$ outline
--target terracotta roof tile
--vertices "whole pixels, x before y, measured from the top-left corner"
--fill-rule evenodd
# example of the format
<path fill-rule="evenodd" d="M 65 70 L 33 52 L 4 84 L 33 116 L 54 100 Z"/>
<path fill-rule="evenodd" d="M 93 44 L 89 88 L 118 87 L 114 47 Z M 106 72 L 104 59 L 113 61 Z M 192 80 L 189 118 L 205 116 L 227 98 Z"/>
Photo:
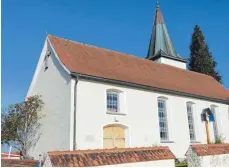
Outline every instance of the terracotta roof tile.
<path fill-rule="evenodd" d="M 37 164 L 38 166 L 39 162 L 38 160 L 28 160 L 12 159 L 1 159 L 1 167 L 38 167 Z"/>
<path fill-rule="evenodd" d="M 140 162 L 147 161 L 160 160 L 171 159 L 175 159 L 175 157 L 168 147 L 145 147 L 141 148 L 126 148 L 104 149 L 86 150 L 64 151 L 58 151 L 48 152 L 51 162 L 54 167 L 59 166 L 66 166 L 70 165 L 73 166 L 88 167 L 93 166 L 110 165 L 127 163 Z"/>
<path fill-rule="evenodd" d="M 9 159 L 21 158 L 20 157 L 20 152 L 11 152 L 10 155 Z M 8 157 L 9 153 L 7 152 L 2 152 L 1 155 L 2 158 L 7 159 L 8 159 Z"/>
<path fill-rule="evenodd" d="M 67 40 L 53 36 L 48 35 L 48 38 L 56 52 L 60 60 L 65 66 L 68 69 L 72 72 L 103 78 L 108 79 L 121 81 L 157 88 L 175 91 L 185 93 L 212 98 L 229 101 L 229 91 L 211 77 L 206 75 L 186 70 L 163 64 L 158 63 L 145 59 L 134 56 L 101 48 Z"/>
<path fill-rule="evenodd" d="M 191 145 L 192 150 L 197 153 L 198 156 L 214 155 L 223 154 L 229 154 L 229 143 L 224 143 L 226 144 L 203 144 L 195 145 Z"/>

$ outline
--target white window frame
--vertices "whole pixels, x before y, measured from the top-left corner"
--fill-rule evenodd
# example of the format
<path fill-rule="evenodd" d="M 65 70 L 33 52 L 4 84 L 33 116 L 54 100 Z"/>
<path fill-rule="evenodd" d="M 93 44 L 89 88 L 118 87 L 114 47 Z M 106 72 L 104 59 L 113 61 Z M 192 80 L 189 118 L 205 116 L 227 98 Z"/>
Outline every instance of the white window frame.
<path fill-rule="evenodd" d="M 159 131 L 160 139 L 162 142 L 165 141 L 169 141 L 169 133 L 168 118 L 168 109 L 167 111 L 168 107 L 167 109 L 168 103 L 167 104 L 168 99 L 166 98 L 158 97 L 157 101 L 158 111 L 159 127 Z M 159 107 L 159 103 L 162 102 L 164 103 L 164 109 L 162 109 Z M 163 137 L 161 136 L 161 132 L 165 132 L 163 133 L 165 133 L 165 137 Z M 163 128 L 162 128 L 162 124 L 163 126 Z M 161 130 L 163 129 L 164 130 L 163 131 Z M 165 123 L 163 124 L 161 123 Z M 160 114 L 161 113 L 163 114 Z"/>
<path fill-rule="evenodd" d="M 193 111 L 194 107 L 193 108 L 194 104 L 195 103 L 189 102 L 186 103 L 187 117 L 188 121 L 189 133 L 189 137 L 191 142 L 194 141 L 196 141 L 196 134 L 195 123 L 195 119 Z M 191 134 L 193 134 L 193 138 L 191 138 Z M 189 111 L 188 107 L 190 107 L 190 110 L 192 111 Z M 192 127 L 193 128 L 190 128 L 190 124 Z"/>
<path fill-rule="evenodd" d="M 119 100 L 120 102 L 119 97 L 119 92 L 117 91 L 111 90 L 107 90 L 106 95 L 106 107 L 108 114 L 109 112 L 112 113 L 120 113 L 120 104 Z M 110 106 L 113 106 L 115 102 L 116 106 L 116 110 L 115 108 L 111 108 L 107 107 L 109 106 L 109 101 L 108 97 L 109 93 L 111 95 L 116 95 L 117 100 L 115 101 L 116 100 L 111 100 L 110 98 L 111 103 L 110 101 Z"/>
<path fill-rule="evenodd" d="M 115 115 L 123 115 L 123 116 L 127 115 L 126 98 L 125 92 L 115 88 L 107 88 L 105 91 L 105 104 L 104 109 L 105 107 L 106 114 Z M 117 94 L 117 110 L 113 109 L 109 109 L 108 106 L 108 95 L 106 94 L 111 93 Z"/>

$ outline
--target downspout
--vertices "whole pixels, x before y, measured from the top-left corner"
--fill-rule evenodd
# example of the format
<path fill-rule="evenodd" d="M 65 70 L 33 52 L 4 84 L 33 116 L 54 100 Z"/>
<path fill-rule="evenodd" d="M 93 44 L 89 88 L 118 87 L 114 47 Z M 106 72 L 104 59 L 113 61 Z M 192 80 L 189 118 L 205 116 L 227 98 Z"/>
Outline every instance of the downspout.
<path fill-rule="evenodd" d="M 74 92 L 74 112 L 73 119 L 74 117 L 73 122 L 73 150 L 76 150 L 77 146 L 76 141 L 76 112 L 77 98 L 77 89 L 78 77 L 77 75 L 75 79 Z"/>

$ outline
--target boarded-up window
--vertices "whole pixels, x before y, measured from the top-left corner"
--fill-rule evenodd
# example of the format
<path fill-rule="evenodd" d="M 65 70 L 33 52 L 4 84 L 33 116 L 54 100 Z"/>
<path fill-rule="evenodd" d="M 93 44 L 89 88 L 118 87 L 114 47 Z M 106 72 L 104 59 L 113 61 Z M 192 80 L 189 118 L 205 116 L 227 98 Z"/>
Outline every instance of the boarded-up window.
<path fill-rule="evenodd" d="M 103 133 L 104 131 L 103 140 L 104 140 L 103 143 L 104 148 L 124 148 L 125 146 L 125 132 L 124 128 L 117 126 L 107 126 L 109 127 L 104 127 Z"/>

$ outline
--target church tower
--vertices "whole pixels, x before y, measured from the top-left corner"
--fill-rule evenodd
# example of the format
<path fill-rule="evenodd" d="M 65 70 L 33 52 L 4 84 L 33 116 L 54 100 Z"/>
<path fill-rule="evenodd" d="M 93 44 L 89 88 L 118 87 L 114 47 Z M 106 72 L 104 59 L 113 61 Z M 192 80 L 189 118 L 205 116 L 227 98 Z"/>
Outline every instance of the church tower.
<path fill-rule="evenodd" d="M 153 28 L 150 41 L 148 52 L 146 59 L 147 59 L 161 63 L 162 63 L 174 66 L 179 68 L 186 69 L 186 65 L 187 61 L 186 59 L 178 55 L 177 53 L 170 37 L 163 18 L 159 5 L 158 1 L 156 7 L 156 12 L 154 21 Z"/>

